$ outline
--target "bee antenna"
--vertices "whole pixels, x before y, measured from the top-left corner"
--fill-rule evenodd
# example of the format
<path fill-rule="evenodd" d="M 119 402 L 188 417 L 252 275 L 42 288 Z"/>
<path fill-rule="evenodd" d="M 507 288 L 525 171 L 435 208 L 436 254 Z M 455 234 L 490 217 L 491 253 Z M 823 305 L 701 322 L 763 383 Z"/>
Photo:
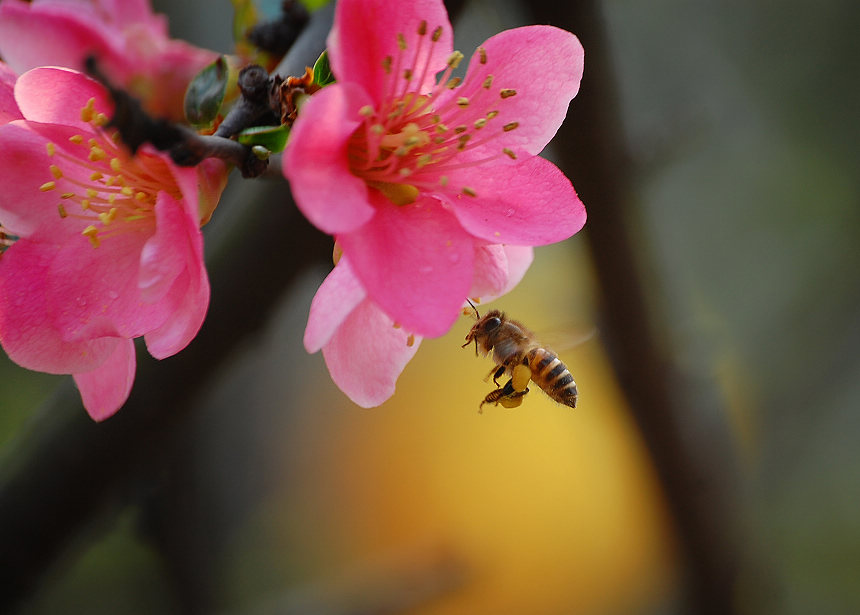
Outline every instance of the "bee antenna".
<path fill-rule="evenodd" d="M 475 306 L 470 299 L 467 298 L 466 300 L 475 312 L 476 316 L 477 319 L 480 320 L 480 314 Z"/>

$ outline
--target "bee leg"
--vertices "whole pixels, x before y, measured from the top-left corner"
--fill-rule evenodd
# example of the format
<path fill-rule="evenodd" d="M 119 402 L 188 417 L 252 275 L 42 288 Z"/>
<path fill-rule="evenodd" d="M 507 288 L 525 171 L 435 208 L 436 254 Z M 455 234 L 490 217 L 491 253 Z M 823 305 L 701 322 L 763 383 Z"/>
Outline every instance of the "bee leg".
<path fill-rule="evenodd" d="M 493 375 L 493 380 L 494 384 L 498 387 L 499 386 L 498 379 L 505 374 L 506 369 L 507 368 L 503 365 L 498 366 Z"/>
<path fill-rule="evenodd" d="M 514 386 L 514 378 L 510 378 L 505 385 L 489 393 L 481 403 L 479 407 L 479 413 L 483 413 L 483 405 L 489 403 L 496 405 L 501 405 L 506 408 L 512 408 L 517 407 L 522 404 L 522 399 L 528 391 L 528 387 L 521 390 L 516 390 Z"/>

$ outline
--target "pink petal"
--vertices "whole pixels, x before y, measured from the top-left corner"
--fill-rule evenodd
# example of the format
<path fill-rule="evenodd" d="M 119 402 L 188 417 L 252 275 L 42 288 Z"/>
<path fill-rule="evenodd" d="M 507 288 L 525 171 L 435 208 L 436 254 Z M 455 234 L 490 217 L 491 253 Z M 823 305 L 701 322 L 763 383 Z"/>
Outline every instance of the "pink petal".
<path fill-rule="evenodd" d="M 94 369 L 103 362 L 113 353 L 119 340 L 115 338 L 105 338 L 90 340 L 67 341 L 54 323 L 54 315 L 64 307 L 48 300 L 50 284 L 50 271 L 60 251 L 54 246 L 34 243 L 26 239 L 20 239 L 4 253 L 0 262 L 0 341 L 10 358 L 18 364 L 26 368 L 49 373 L 72 373 Z"/>
<path fill-rule="evenodd" d="M 325 346 L 352 311 L 365 299 L 366 293 L 354 274 L 346 258 L 343 257 L 322 283 L 312 301 L 307 325 L 304 336 L 304 345 L 308 352 L 315 353 Z"/>
<path fill-rule="evenodd" d="M 493 244 L 475 247 L 474 276 L 469 296 L 483 298 L 487 296 L 500 294 L 508 280 L 508 268 L 507 255 L 503 247 L 498 244 Z"/>
<path fill-rule="evenodd" d="M 425 64 L 429 67 L 422 81 L 409 90 L 428 91 L 435 82 L 435 73 L 442 69 L 452 51 L 453 32 L 442 0 L 416 0 L 392 2 L 388 0 L 340 0 L 337 5 L 334 26 L 328 38 L 328 50 L 333 71 L 339 82 L 360 83 L 378 105 L 383 101 L 386 93 L 390 91 L 389 82 L 391 78 L 382 68 L 382 60 L 390 55 L 394 68 L 401 53 L 398 47 L 397 35 L 402 33 L 407 45 L 399 72 L 414 66 L 416 83 Z M 431 34 L 438 25 L 442 27 L 441 38 L 431 47 L 430 42 Z M 417 32 L 422 21 L 426 21 L 427 33 L 421 38 Z M 416 60 L 416 52 L 421 49 Z"/>
<path fill-rule="evenodd" d="M 475 274 L 472 287 L 468 296 L 479 298 L 483 301 L 491 301 L 505 294 L 515 287 L 521 280 L 533 260 L 533 249 L 529 246 L 513 246 L 496 244 L 477 247 L 475 253 Z"/>
<path fill-rule="evenodd" d="M 517 128 L 501 135 L 483 147 L 491 153 L 498 153 L 504 146 L 519 153 L 539 154 L 555 134 L 567 115 L 569 104 L 578 91 L 583 71 L 584 52 L 579 40 L 572 33 L 550 26 L 527 26 L 502 32 L 488 39 L 482 46 L 487 58 L 486 64 L 481 64 L 478 50 L 471 58 L 463 85 L 447 94 L 448 98 L 465 96 L 474 102 L 469 106 L 482 114 L 495 109 L 499 113 L 487 126 L 486 130 L 518 122 Z M 500 89 L 516 90 L 515 96 L 486 100 L 482 84 L 492 74 L 493 85 L 490 91 L 496 98 Z"/>
<path fill-rule="evenodd" d="M 408 345 L 409 334 L 402 328 L 394 328 L 394 321 L 369 300 L 363 300 L 347 317 L 323 349 L 323 355 L 333 380 L 341 390 L 360 406 L 367 408 L 379 405 L 393 395 L 397 378 L 416 351 L 421 341 L 421 337 L 414 337 L 412 345 Z"/>
<path fill-rule="evenodd" d="M 129 70 L 132 66 L 123 58 L 120 28 L 110 28 L 100 21 L 96 14 L 84 4 L 50 3 L 41 3 L 33 5 L 15 0 L 5 0 L 0 6 L 0 55 L 18 74 L 39 66 L 64 66 L 83 71 L 83 61 L 89 54 L 97 57 L 102 65 Z"/>
<path fill-rule="evenodd" d="M 407 206 L 396 206 L 375 189 L 369 193 L 378 212 L 370 222 L 356 231 L 338 236 L 338 240 L 369 297 L 408 331 L 431 337 L 445 333 L 457 317 L 472 280 L 474 251 L 472 238 L 465 233 L 455 217 L 435 199 L 425 197 Z"/>
<path fill-rule="evenodd" d="M 16 82 L 15 91 L 16 100 L 24 117 L 31 121 L 52 124 L 52 123 L 78 127 L 91 133 L 93 127 L 81 119 L 81 111 L 90 99 L 94 98 L 95 110 L 110 116 L 113 112 L 113 105 L 105 89 L 99 84 L 83 74 L 64 68 L 46 67 L 31 70 L 21 75 Z"/>
<path fill-rule="evenodd" d="M 59 196 L 63 191 L 60 181 L 56 190 L 41 192 L 38 188 L 48 181 L 55 181 L 49 169 L 53 161 L 46 151 L 47 139 L 29 129 L 29 125 L 21 120 L 0 127 L 0 183 L 0 222 L 16 235 L 27 237 L 41 231 L 53 240 L 61 241 L 60 236 L 69 236 L 79 233 L 86 225 L 71 218 L 61 219 L 58 210 Z M 44 127 L 55 136 L 59 136 L 58 142 L 62 143 L 69 131 L 58 127 Z M 78 177 L 73 175 L 73 179 L 86 179 L 82 166 Z"/>
<path fill-rule="evenodd" d="M 578 232 L 586 221 L 586 211 L 570 182 L 554 164 L 540 157 L 531 157 L 512 165 L 482 165 L 478 171 L 461 170 L 451 174 L 451 185 L 466 185 L 475 190 L 478 196 L 472 197 L 461 194 L 446 197 L 450 202 L 454 213 L 467 231 L 490 242 L 519 245 L 543 245 L 563 240 Z"/>
<path fill-rule="evenodd" d="M 86 372 L 74 374 L 74 379 L 82 397 L 83 405 L 91 417 L 96 421 L 101 421 L 110 417 L 124 404 L 130 393 L 134 380 L 136 368 L 136 360 L 133 340 L 117 340 L 116 348 L 107 360 L 94 370 Z"/>
<path fill-rule="evenodd" d="M 375 213 L 368 201 L 368 189 L 365 183 L 350 172 L 347 156 L 347 141 L 359 125 L 358 110 L 368 102 L 367 96 L 359 87 L 352 84 L 334 84 L 313 95 L 302 108 L 301 116 L 293 127 L 283 160 L 285 176 L 289 179 L 293 195 L 300 210 L 317 227 L 329 234 L 350 231 L 366 223 Z"/>
<path fill-rule="evenodd" d="M 180 267 L 174 269 L 173 284 L 153 308 L 165 314 L 166 318 L 161 326 L 147 332 L 145 336 L 148 351 L 157 359 L 162 359 L 173 355 L 186 347 L 197 334 L 205 318 L 210 298 L 210 287 L 203 259 L 203 245 L 202 236 L 195 220 L 170 197 L 166 195 L 164 199 L 160 198 L 156 206 L 158 224 L 156 234 L 150 241 L 144 251 L 153 248 L 162 256 L 169 255 Z M 164 280 L 170 279 L 171 271 L 163 270 Z M 146 265 L 141 265 L 142 276 Z M 142 261 L 147 258 L 142 255 Z"/>
<path fill-rule="evenodd" d="M 81 237 L 62 246 L 48 273 L 47 299 L 49 308 L 55 316 L 54 321 L 64 339 L 71 342 L 105 336 L 136 337 L 162 324 L 170 315 L 142 301 L 138 287 L 141 251 L 147 238 L 143 233 L 123 233 L 103 238 L 99 247 L 93 247 L 86 237 Z"/>
<path fill-rule="evenodd" d="M 14 98 L 14 86 L 17 76 L 6 64 L 0 61 L 0 125 L 5 124 L 13 120 L 20 119 L 23 117 Z"/>
<path fill-rule="evenodd" d="M 507 257 L 508 273 L 508 278 L 506 283 L 500 294 L 501 295 L 505 294 L 517 286 L 524 276 L 533 261 L 534 252 L 532 246 L 519 246 L 507 245 L 503 247 Z"/>

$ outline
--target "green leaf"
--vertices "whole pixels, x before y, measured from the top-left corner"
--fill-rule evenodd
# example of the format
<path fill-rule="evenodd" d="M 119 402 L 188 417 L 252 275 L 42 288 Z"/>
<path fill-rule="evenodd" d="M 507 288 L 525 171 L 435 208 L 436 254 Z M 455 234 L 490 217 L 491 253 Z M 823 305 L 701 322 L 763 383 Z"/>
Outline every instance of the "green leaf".
<path fill-rule="evenodd" d="M 227 62 L 224 56 L 221 56 L 211 64 L 202 69 L 193 79 L 186 90 L 184 102 L 184 110 L 187 121 L 196 128 L 205 128 L 211 126 L 218 114 L 223 102 L 229 77 L 229 71 Z"/>
<path fill-rule="evenodd" d="M 283 151 L 287 141 L 289 130 L 286 126 L 259 126 L 246 129 L 240 132 L 237 137 L 239 142 L 244 145 L 253 147 L 262 146 L 273 153 L 277 153 Z"/>
<path fill-rule="evenodd" d="M 335 82 L 335 78 L 331 71 L 328 58 L 327 49 L 320 56 L 315 63 L 313 69 L 314 83 L 322 87 Z"/>

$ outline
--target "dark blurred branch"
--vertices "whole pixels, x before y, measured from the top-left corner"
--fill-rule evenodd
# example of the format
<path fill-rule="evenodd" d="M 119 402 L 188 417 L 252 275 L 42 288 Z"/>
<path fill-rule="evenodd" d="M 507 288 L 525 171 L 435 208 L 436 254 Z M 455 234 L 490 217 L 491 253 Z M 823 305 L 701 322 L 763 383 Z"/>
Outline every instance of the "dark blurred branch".
<path fill-rule="evenodd" d="M 735 475 L 736 466 L 724 420 L 721 429 L 703 429 L 703 407 L 683 408 L 680 378 L 663 335 L 670 326 L 647 300 L 661 294 L 650 280 L 649 255 L 640 247 L 648 243 L 636 240 L 644 225 L 637 224 L 632 206 L 632 171 L 625 145 L 606 32 L 598 0 L 581 0 L 571 3 L 542 0 L 528 3 L 537 21 L 556 25 L 578 34 L 585 48 L 585 78 L 567 121 L 560 131 L 556 142 L 572 144 L 560 150 L 560 162 L 570 176 L 589 212 L 586 231 L 598 277 L 603 332 L 618 376 L 659 475 L 679 540 L 687 590 L 687 609 L 689 613 L 728 615 L 736 612 L 734 585 L 740 563 L 737 537 Z"/>
<path fill-rule="evenodd" d="M 308 264 L 330 259 L 331 242 L 311 228 L 289 200 L 287 185 L 281 185 L 265 198 L 249 199 L 237 220 L 221 240 L 207 244 L 207 260 L 212 290 L 210 312 L 200 332 L 191 345 L 175 357 L 159 362 L 140 352 L 137 378 L 131 398 L 116 416 L 99 425 L 88 419 L 72 386 L 67 386 L 37 416 L 27 433 L 13 443 L 0 468 L 0 560 L 6 563 L 0 584 L 0 612 L 9 612 L 37 586 L 42 576 L 92 518 L 96 518 L 106 505 L 119 500 L 138 471 L 158 464 L 171 431 L 184 419 L 212 378 L 243 342 L 260 332 L 285 289 Z M 331 22 L 331 11 L 318 11 L 284 63 L 288 70 L 301 71 L 321 53 Z"/>

